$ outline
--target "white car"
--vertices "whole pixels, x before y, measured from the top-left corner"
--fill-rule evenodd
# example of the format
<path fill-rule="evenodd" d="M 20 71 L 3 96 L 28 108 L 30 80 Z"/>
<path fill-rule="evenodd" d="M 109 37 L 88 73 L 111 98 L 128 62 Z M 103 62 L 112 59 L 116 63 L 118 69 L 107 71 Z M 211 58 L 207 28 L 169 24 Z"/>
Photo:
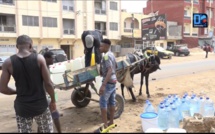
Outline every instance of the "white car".
<path fill-rule="evenodd" d="M 5 60 L 14 54 L 16 53 L 8 52 L 0 52 L 0 70 L 2 68 L 2 64 L 3 64 Z"/>

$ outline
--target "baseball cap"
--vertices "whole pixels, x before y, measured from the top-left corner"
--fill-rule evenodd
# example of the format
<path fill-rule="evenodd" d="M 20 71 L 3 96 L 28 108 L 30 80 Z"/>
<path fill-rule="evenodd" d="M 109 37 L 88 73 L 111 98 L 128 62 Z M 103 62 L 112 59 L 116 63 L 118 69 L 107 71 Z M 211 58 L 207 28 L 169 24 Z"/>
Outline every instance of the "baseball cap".
<path fill-rule="evenodd" d="M 94 39 L 92 35 L 88 35 L 85 37 L 86 47 L 88 48 L 92 48 L 93 46 Z"/>

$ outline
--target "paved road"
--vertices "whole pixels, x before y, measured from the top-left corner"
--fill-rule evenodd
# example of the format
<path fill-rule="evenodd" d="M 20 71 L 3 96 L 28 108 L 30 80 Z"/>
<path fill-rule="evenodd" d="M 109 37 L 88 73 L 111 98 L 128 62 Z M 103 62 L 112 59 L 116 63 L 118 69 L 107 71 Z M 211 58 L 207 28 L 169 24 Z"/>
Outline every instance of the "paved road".
<path fill-rule="evenodd" d="M 163 79 L 167 78 L 181 75 L 192 74 L 194 72 L 198 72 L 211 70 L 215 69 L 215 60 L 209 59 L 200 59 L 202 60 L 183 62 L 177 63 L 165 64 L 161 65 L 161 70 L 157 70 L 156 72 L 151 74 L 150 76 L 150 80 L 152 80 L 152 78 L 155 78 L 156 80 Z M 134 77 L 134 84 L 139 84 L 140 82 L 140 74 L 136 74 Z M 10 83 L 9 86 L 14 87 L 15 87 L 14 81 L 13 83 Z M 5 97 L 5 95 L 1 95 L 0 93 L 0 97 L 1 96 Z M 120 87 L 119 83 L 118 85 L 117 83 L 117 87 Z"/>
<path fill-rule="evenodd" d="M 202 59 L 204 60 L 193 61 L 177 63 L 167 64 L 161 64 L 161 70 L 157 70 L 156 72 L 151 74 L 150 77 L 150 81 L 153 78 L 157 79 L 155 80 L 163 79 L 176 76 L 191 74 L 195 72 L 200 72 L 204 71 L 213 70 L 215 69 L 215 60 L 209 59 Z M 134 83 L 136 84 L 140 83 L 140 76 L 138 73 L 134 78 Z"/>

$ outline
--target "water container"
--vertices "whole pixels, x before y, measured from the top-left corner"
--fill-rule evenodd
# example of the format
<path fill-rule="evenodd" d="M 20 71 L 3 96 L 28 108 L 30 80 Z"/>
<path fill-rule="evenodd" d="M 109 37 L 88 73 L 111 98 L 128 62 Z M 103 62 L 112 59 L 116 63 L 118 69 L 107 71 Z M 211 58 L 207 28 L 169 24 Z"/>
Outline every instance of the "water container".
<path fill-rule="evenodd" d="M 69 61 L 65 61 L 66 70 L 71 70 L 72 72 L 72 68 L 73 60 L 67 60 Z"/>
<path fill-rule="evenodd" d="M 100 76 L 96 76 L 95 79 L 96 83 L 95 81 L 95 86 L 97 90 L 97 92 L 100 88 L 102 84 L 102 79 L 104 78 Z"/>
<path fill-rule="evenodd" d="M 166 111 L 163 106 L 161 106 L 159 111 L 158 114 L 158 127 L 163 130 L 166 130 L 168 127 L 168 115 Z"/>
<path fill-rule="evenodd" d="M 158 114 L 153 112 L 145 112 L 147 113 L 143 113 L 140 115 L 142 123 L 142 128 L 144 132 L 148 129 L 151 128 L 158 128 L 158 119 L 157 121 L 158 117 Z"/>
<path fill-rule="evenodd" d="M 148 104 L 146 107 L 145 112 L 155 112 L 155 110 L 153 106 L 149 101 Z"/>
<path fill-rule="evenodd" d="M 63 75 L 66 69 L 66 68 L 65 64 L 64 64 L 58 63 L 60 64 L 55 64 L 55 66 L 52 66 L 50 69 L 50 77 L 53 83 L 56 85 L 60 84 L 64 84 L 64 82 Z"/>
<path fill-rule="evenodd" d="M 158 105 L 157 110 L 158 114 L 161 106 L 162 107 L 164 108 L 165 106 L 163 102 L 162 102 Z"/>
<path fill-rule="evenodd" d="M 149 128 L 143 133 L 164 133 L 164 131 L 159 128 Z"/>
<path fill-rule="evenodd" d="M 181 107 L 180 111 L 182 114 L 182 116 L 183 118 L 190 117 L 190 109 L 188 105 L 185 100 L 182 100 L 182 103 L 180 109 Z"/>
<path fill-rule="evenodd" d="M 190 115 L 193 116 L 194 114 L 199 112 L 198 105 L 198 101 L 194 98 L 196 97 L 192 96 L 190 102 Z"/>
<path fill-rule="evenodd" d="M 204 115 L 204 105 L 205 101 L 203 97 L 200 97 L 199 102 L 199 112 L 203 117 Z"/>
<path fill-rule="evenodd" d="M 214 115 L 214 104 L 212 100 L 208 97 L 207 97 L 205 101 L 204 110 L 204 117 L 213 117 Z"/>
<path fill-rule="evenodd" d="M 175 104 L 179 114 L 179 120 L 180 122 L 183 118 L 181 111 L 180 112 L 181 106 L 181 102 L 180 98 L 176 97 L 175 102 Z"/>
<path fill-rule="evenodd" d="M 179 118 L 178 113 L 176 109 L 177 108 L 172 108 L 172 109 L 169 115 L 168 120 L 168 128 L 179 128 Z"/>
<path fill-rule="evenodd" d="M 149 102 L 150 104 L 149 100 L 146 100 L 143 106 L 143 112 L 146 112 L 146 107 L 147 109 Z"/>
<path fill-rule="evenodd" d="M 170 128 L 165 132 L 168 133 L 187 133 L 185 129 L 177 128 Z"/>
<path fill-rule="evenodd" d="M 80 57 L 79 57 L 75 59 L 74 60 L 72 66 L 72 71 L 74 71 L 84 68 L 82 65 L 82 61 Z"/>

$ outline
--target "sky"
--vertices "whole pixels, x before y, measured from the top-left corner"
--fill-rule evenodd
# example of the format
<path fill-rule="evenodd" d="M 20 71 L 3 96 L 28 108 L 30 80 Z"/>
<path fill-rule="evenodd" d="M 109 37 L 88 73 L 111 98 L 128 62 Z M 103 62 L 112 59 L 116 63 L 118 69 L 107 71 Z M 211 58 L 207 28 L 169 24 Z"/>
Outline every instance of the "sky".
<path fill-rule="evenodd" d="M 138 12 L 142 13 L 144 7 L 146 7 L 146 4 L 147 0 L 121 0 L 121 7 L 122 9 L 126 9 L 128 13 L 129 12 L 134 12 L 134 13 Z"/>

